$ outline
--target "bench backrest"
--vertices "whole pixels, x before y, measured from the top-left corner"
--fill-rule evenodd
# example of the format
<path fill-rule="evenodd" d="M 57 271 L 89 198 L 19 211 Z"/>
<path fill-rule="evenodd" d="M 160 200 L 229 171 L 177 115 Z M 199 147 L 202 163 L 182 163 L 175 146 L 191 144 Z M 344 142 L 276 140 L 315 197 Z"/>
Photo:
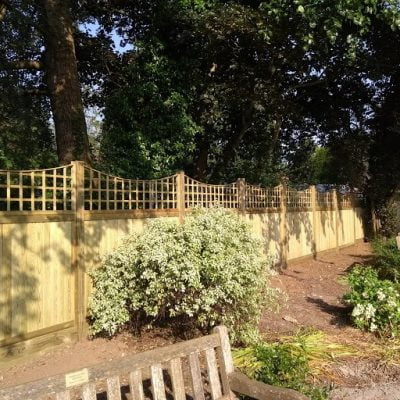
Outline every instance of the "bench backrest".
<path fill-rule="evenodd" d="M 214 329 L 211 335 L 183 342 L 122 358 L 117 361 L 95 366 L 81 371 L 87 378 L 74 379 L 74 374 L 60 375 L 54 376 L 30 383 L 0 390 L 0 399 L 5 400 L 42 400 L 46 399 L 67 400 L 77 399 L 88 400 L 94 400 L 102 398 L 110 400 L 121 400 L 125 399 L 140 400 L 150 397 L 154 400 L 165 400 L 173 398 L 175 400 L 186 400 L 188 395 L 195 400 L 205 400 L 209 398 L 213 400 L 231 399 L 231 393 L 229 385 L 228 376 L 233 370 L 233 364 L 227 331 L 225 327 L 221 326 Z M 146 395 L 146 391 L 151 394 Z"/>

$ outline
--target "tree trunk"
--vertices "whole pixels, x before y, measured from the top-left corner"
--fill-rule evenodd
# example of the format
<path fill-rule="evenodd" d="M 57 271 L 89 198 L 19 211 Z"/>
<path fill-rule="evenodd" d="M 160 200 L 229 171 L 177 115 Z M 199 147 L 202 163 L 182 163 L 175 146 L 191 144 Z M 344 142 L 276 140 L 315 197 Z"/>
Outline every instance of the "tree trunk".
<path fill-rule="evenodd" d="M 45 51 L 44 59 L 46 79 L 48 87 L 55 127 L 58 158 L 61 164 L 66 164 L 74 160 L 90 162 L 90 154 L 84 110 L 77 68 L 73 33 L 74 28 L 70 12 L 68 0 L 40 0 L 42 11 L 44 29 Z"/>
<path fill-rule="evenodd" d="M 234 158 L 237 152 L 237 150 L 246 133 L 251 125 L 254 112 L 254 103 L 255 102 L 251 101 L 246 108 L 240 115 L 238 125 L 235 133 L 233 133 L 225 147 L 223 153 L 221 160 L 212 172 L 212 177 L 217 180 L 224 171 L 229 164 Z"/>
<path fill-rule="evenodd" d="M 194 163 L 194 178 L 200 181 L 205 181 L 208 169 L 208 159 L 210 147 L 210 144 L 206 137 L 200 140 L 198 145 L 199 153 Z"/>

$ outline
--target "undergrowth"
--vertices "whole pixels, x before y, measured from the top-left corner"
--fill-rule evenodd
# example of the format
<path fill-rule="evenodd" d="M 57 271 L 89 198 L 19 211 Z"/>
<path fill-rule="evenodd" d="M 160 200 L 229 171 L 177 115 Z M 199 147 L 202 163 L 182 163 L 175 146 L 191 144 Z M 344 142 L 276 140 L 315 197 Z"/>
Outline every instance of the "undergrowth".
<path fill-rule="evenodd" d="M 250 377 L 271 385 L 294 389 L 308 396 L 312 400 L 322 400 L 328 398 L 329 387 L 319 387 L 312 383 L 312 377 L 319 374 L 331 363 L 340 357 L 354 355 L 354 351 L 348 347 L 340 344 L 330 342 L 322 332 L 308 329 L 302 329 L 295 335 L 280 338 L 278 342 L 259 342 L 258 344 L 241 349 L 234 350 L 234 362 L 237 368 Z"/>
<path fill-rule="evenodd" d="M 398 337 L 400 330 L 400 252 L 397 247 L 395 239 L 380 239 L 373 242 L 373 250 L 375 257 L 371 265 L 358 265 L 353 268 L 347 276 L 347 282 L 350 287 L 350 291 L 343 296 L 344 303 L 352 306 L 351 317 L 355 326 L 363 330 L 375 332 L 380 336 L 389 337 Z"/>
<path fill-rule="evenodd" d="M 387 279 L 395 282 L 399 282 L 400 278 L 400 251 L 397 247 L 396 241 L 395 237 L 390 239 L 381 239 L 375 240 L 372 244 L 373 250 L 375 257 L 374 267 L 378 272 L 380 279 Z"/>

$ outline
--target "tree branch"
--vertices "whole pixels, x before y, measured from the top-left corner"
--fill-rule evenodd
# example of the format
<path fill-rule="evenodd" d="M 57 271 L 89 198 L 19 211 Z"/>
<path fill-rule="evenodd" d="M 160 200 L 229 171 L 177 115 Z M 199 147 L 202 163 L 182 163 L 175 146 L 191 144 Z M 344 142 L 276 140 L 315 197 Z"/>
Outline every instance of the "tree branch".
<path fill-rule="evenodd" d="M 3 65 L 0 66 L 0 69 L 7 70 L 16 70 L 25 69 L 38 70 L 42 70 L 43 68 L 43 64 L 41 61 L 35 60 L 18 60 L 16 61 L 12 61 L 8 62 Z"/>
<path fill-rule="evenodd" d="M 32 88 L 30 89 L 25 89 L 23 92 L 23 93 L 34 96 L 46 96 L 50 94 L 46 88 Z"/>
<path fill-rule="evenodd" d="M 298 84 L 288 88 L 288 91 L 290 91 L 303 88 L 315 86 L 326 82 L 326 79 L 323 79 L 319 80 L 315 80 Z"/>
<path fill-rule="evenodd" d="M 4 1 L 5 0 L 0 0 L 0 23 L 4 18 L 7 10 L 8 2 Z"/>

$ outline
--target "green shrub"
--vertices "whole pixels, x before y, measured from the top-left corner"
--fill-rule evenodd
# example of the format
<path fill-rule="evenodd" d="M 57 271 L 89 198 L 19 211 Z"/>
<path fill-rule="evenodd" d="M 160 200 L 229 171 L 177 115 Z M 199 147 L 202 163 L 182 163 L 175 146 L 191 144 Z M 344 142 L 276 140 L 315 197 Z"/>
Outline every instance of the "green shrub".
<path fill-rule="evenodd" d="M 400 202 L 397 195 L 397 199 L 386 204 L 382 205 L 376 210 L 381 223 L 381 226 L 379 230 L 379 234 L 384 236 L 389 237 L 397 235 L 400 231 Z"/>
<path fill-rule="evenodd" d="M 256 345 L 234 351 L 234 362 L 237 367 L 250 377 L 271 385 L 289 388 L 296 390 L 308 396 L 312 400 L 320 400 L 327 399 L 327 389 L 317 387 L 309 383 L 310 368 L 308 358 L 306 352 L 301 351 L 290 343 L 273 343 L 261 342 Z"/>
<path fill-rule="evenodd" d="M 188 329 L 192 327 L 207 330 L 217 324 L 223 323 L 229 328 L 233 340 L 248 342 L 256 337 L 257 325 L 261 310 L 269 302 L 274 302 L 277 292 L 268 288 L 269 266 L 262 254 L 259 241 L 253 238 L 249 226 L 236 215 L 221 209 L 216 208 L 208 210 L 197 210 L 193 215 L 186 218 L 183 224 L 168 220 L 155 220 L 149 224 L 142 234 L 128 237 L 123 245 L 106 257 L 101 267 L 91 272 L 94 289 L 90 302 L 90 314 L 93 334 L 102 333 L 111 335 L 122 329 L 128 323 L 140 326 L 145 323 L 172 322 Z"/>
<path fill-rule="evenodd" d="M 378 276 L 378 271 L 371 267 L 357 266 L 348 274 L 348 281 L 351 291 L 343 297 L 346 304 L 350 304 L 353 308 L 351 315 L 355 325 L 359 328 L 365 330 L 379 333 L 383 335 L 397 336 L 399 331 L 400 323 L 400 296 L 399 285 L 388 280 L 381 280 Z"/>
<path fill-rule="evenodd" d="M 375 267 L 379 273 L 379 277 L 385 279 L 391 280 L 395 282 L 399 282 L 400 276 L 400 251 L 397 247 L 396 240 L 397 239 L 394 238 L 390 239 L 380 239 L 373 242 L 373 250 L 376 257 L 375 263 Z"/>

